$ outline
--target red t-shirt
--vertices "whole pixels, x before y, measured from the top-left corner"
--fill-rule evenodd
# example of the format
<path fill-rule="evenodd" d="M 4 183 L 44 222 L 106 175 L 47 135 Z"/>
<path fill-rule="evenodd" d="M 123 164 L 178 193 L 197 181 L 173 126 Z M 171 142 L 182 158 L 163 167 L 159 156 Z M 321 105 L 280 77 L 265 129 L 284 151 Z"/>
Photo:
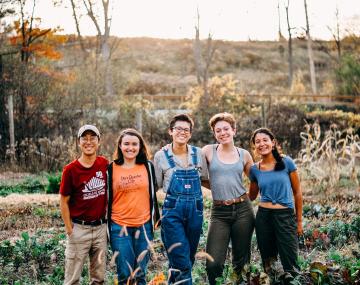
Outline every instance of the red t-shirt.
<path fill-rule="evenodd" d="M 89 168 L 84 167 L 77 159 L 64 167 L 60 187 L 60 194 L 64 196 L 70 196 L 69 204 L 70 214 L 71 218 L 75 218 L 86 221 L 92 221 L 101 219 L 106 216 L 107 198 L 106 192 L 107 176 L 106 172 L 108 164 L 108 160 L 101 156 L 98 156 L 93 165 Z"/>

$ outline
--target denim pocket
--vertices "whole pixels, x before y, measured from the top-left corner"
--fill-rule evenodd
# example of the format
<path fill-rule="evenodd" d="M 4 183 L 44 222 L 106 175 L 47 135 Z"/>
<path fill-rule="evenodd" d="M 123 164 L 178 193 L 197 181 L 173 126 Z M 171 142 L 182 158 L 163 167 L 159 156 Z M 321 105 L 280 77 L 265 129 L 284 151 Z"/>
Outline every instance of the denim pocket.
<path fill-rule="evenodd" d="M 176 199 L 168 196 L 168 197 L 165 198 L 163 205 L 163 210 L 167 210 L 175 208 L 176 204 Z"/>
<path fill-rule="evenodd" d="M 199 199 L 200 200 L 196 200 L 196 210 L 200 212 L 203 212 L 203 201 Z"/>

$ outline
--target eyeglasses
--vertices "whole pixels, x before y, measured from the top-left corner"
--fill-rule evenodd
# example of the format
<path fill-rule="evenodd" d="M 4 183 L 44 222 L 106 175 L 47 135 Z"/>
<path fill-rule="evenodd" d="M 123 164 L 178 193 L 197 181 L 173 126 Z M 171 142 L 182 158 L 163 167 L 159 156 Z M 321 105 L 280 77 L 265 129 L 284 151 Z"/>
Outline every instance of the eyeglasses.
<path fill-rule="evenodd" d="M 80 137 L 80 142 L 83 143 L 87 142 L 94 143 L 98 141 L 98 137 L 96 136 L 91 136 L 90 138 L 82 137 Z"/>
<path fill-rule="evenodd" d="M 180 132 L 184 132 L 184 133 L 188 134 L 192 131 L 191 130 L 190 128 L 184 128 L 176 126 L 176 127 L 171 128 L 174 130 L 175 130 L 180 133 Z"/>

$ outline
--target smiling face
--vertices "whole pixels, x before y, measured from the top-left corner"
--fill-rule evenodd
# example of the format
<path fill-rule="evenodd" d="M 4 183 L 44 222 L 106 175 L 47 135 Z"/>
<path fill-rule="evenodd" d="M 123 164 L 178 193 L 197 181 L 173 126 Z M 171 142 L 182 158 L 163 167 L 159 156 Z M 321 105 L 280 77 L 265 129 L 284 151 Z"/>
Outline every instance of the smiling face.
<path fill-rule="evenodd" d="M 236 131 L 236 129 L 232 128 L 232 127 L 229 122 L 225 121 L 219 121 L 214 125 L 213 132 L 215 137 L 218 143 L 221 144 L 233 143 L 233 139 L 235 135 Z"/>
<path fill-rule="evenodd" d="M 183 121 L 176 121 L 173 127 L 169 130 L 169 134 L 172 138 L 173 143 L 180 145 L 182 145 L 187 144 L 191 137 L 191 126 L 189 122 Z"/>
<path fill-rule="evenodd" d="M 263 133 L 259 132 L 261 133 L 257 133 L 254 138 L 254 143 L 255 149 L 258 155 L 265 156 L 271 153 L 273 148 L 275 147 L 275 140 L 272 140 L 268 134 Z"/>
<path fill-rule="evenodd" d="M 119 147 L 122 154 L 124 158 L 124 160 L 135 160 L 140 150 L 140 141 L 138 137 L 136 136 L 129 135 L 125 135 L 121 140 L 120 144 L 119 142 Z"/>
<path fill-rule="evenodd" d="M 79 139 L 79 146 L 81 151 L 83 155 L 87 156 L 91 156 L 96 155 L 96 153 L 100 145 L 99 139 L 97 135 L 94 132 L 90 131 L 85 131 Z"/>

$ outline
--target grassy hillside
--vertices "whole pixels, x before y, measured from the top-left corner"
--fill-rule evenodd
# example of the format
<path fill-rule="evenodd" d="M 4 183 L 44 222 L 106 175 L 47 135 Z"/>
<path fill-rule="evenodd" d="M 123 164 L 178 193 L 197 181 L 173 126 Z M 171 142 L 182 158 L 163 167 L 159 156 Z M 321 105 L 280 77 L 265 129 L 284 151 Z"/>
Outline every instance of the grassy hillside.
<path fill-rule="evenodd" d="M 113 51 L 112 56 L 112 67 L 115 87 L 117 93 L 132 94 L 183 94 L 187 92 L 188 87 L 196 85 L 196 77 L 193 50 L 193 40 L 188 39 L 180 40 L 171 40 L 147 38 L 112 38 Z M 285 94 L 289 92 L 288 79 L 288 63 L 287 42 L 245 42 L 219 41 L 213 40 L 216 50 L 210 68 L 210 77 L 232 74 L 237 81 L 239 89 L 244 93 L 250 93 Z M 323 95 L 334 91 L 329 82 L 334 85 L 334 69 L 336 65 L 336 53 L 332 42 L 314 42 L 314 55 L 317 72 L 318 89 Z M 306 41 L 302 39 L 295 39 L 293 47 L 294 77 L 301 73 L 302 78 L 301 82 L 305 85 L 305 92 L 310 92 L 309 73 Z M 77 45 L 73 45 L 63 50 L 65 55 L 60 64 L 62 66 L 66 66 L 75 61 L 79 61 Z M 206 42 L 202 41 L 202 48 L 205 53 Z M 94 46 L 94 39 L 88 39 Z"/>

